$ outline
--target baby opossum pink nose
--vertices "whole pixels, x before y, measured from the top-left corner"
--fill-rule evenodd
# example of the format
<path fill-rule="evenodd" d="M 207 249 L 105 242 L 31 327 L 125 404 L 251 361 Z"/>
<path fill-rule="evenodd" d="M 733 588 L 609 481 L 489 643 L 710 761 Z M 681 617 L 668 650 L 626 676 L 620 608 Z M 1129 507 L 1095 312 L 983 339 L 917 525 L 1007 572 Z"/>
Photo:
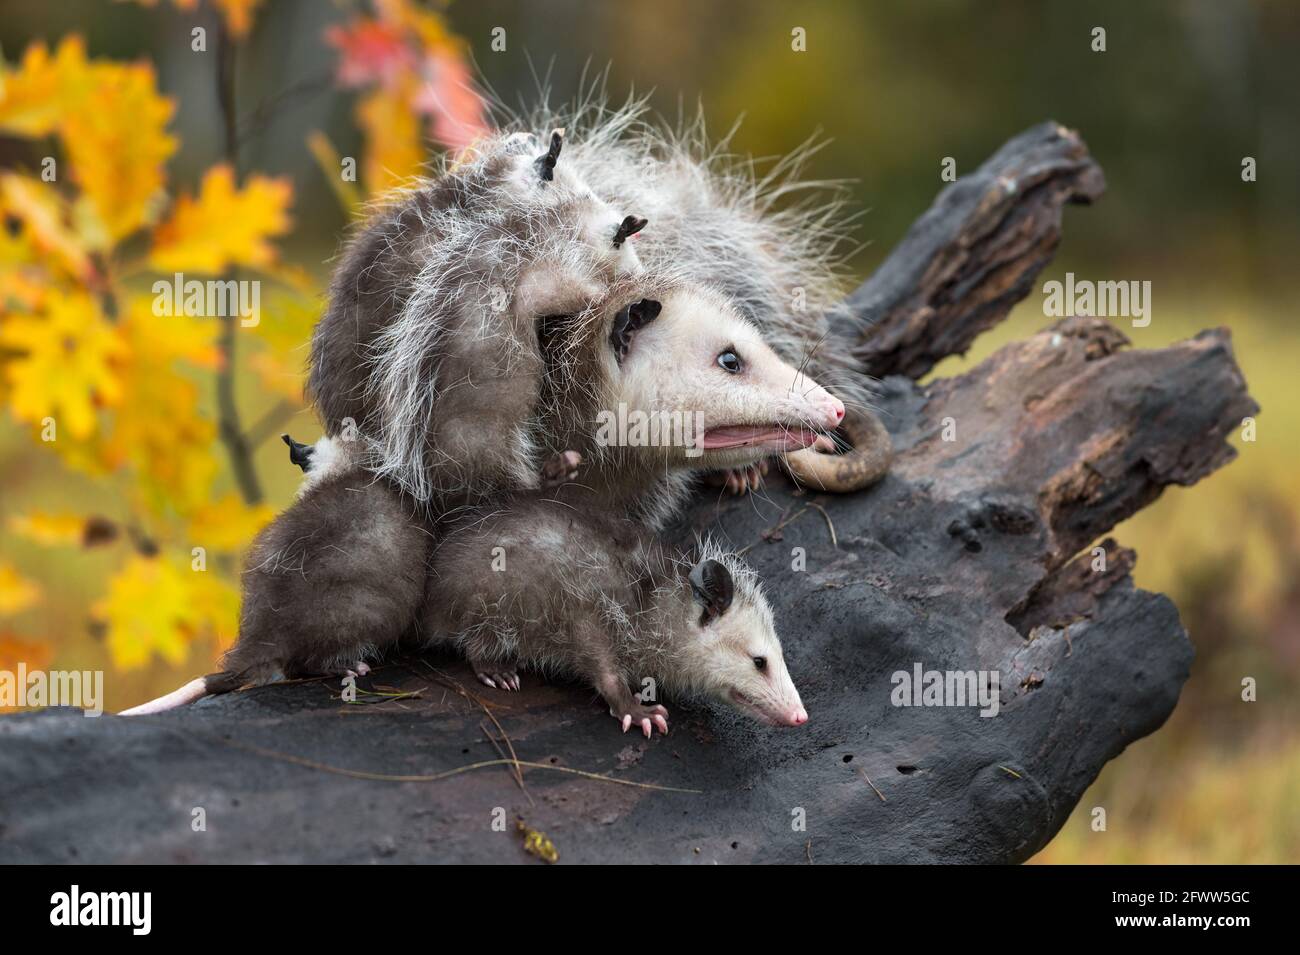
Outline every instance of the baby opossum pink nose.
<path fill-rule="evenodd" d="M 798 726 L 802 725 L 808 721 L 808 715 L 804 707 L 800 705 L 791 713 L 789 723 L 793 726 Z"/>

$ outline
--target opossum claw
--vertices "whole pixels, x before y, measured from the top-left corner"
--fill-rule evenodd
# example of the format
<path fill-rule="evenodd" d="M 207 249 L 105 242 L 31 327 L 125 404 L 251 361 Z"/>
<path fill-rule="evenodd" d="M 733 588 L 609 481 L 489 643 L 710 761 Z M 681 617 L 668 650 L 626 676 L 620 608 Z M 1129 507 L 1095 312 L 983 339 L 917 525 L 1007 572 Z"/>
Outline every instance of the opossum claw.
<path fill-rule="evenodd" d="M 471 665 L 478 680 L 487 686 L 509 692 L 521 690 L 521 683 L 519 677 L 513 665 L 500 661 L 485 661 L 481 662 L 470 660 Z"/>
<path fill-rule="evenodd" d="M 662 705 L 644 706 L 633 704 L 627 708 L 631 711 L 620 714 L 611 708 L 611 715 L 620 720 L 620 724 L 625 734 L 635 722 L 647 738 L 653 737 L 653 730 L 657 727 L 664 736 L 668 733 L 668 725 L 667 721 L 668 711 Z"/>

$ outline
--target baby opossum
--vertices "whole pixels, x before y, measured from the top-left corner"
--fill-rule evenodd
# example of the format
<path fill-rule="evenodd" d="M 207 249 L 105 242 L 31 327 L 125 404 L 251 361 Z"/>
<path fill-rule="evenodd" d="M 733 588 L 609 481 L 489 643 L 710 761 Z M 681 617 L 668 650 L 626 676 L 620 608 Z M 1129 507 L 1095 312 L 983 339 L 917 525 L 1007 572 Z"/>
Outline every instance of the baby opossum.
<path fill-rule="evenodd" d="M 437 547 L 432 557 L 422 630 L 426 645 L 453 644 L 463 651 L 482 683 L 504 690 L 518 690 L 520 666 L 579 677 L 595 687 L 625 731 L 635 723 L 650 737 L 652 724 L 666 734 L 668 712 L 657 700 L 662 692 L 678 697 L 717 699 L 769 725 L 801 726 L 809 718 L 788 672 L 770 609 L 755 576 L 735 557 L 706 541 L 691 558 L 670 555 L 640 524 L 590 508 L 575 508 L 545 491 L 518 496 L 498 510 L 486 508 L 468 513 Z"/>

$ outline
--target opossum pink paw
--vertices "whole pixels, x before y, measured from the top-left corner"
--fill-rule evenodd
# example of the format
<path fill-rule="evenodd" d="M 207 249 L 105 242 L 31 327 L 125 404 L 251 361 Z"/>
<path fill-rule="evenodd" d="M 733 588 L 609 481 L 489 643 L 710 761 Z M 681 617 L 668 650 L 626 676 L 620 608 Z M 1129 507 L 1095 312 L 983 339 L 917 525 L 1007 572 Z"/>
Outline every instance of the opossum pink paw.
<path fill-rule="evenodd" d="M 653 729 L 657 727 L 664 736 L 668 733 L 667 712 L 666 708 L 660 705 L 656 705 L 648 707 L 635 705 L 629 708 L 630 712 L 619 713 L 611 709 L 611 715 L 620 720 L 622 731 L 626 733 L 634 722 L 639 726 L 645 736 L 649 739 L 653 734 Z"/>
<path fill-rule="evenodd" d="M 360 661 L 355 664 L 353 668 L 358 676 L 365 676 L 370 673 L 371 669 L 369 665 L 363 661 Z"/>
<path fill-rule="evenodd" d="M 582 462 L 581 454 L 575 451 L 569 450 L 552 455 L 543 465 L 541 471 L 542 483 L 544 487 L 553 487 L 576 479 Z"/>
<path fill-rule="evenodd" d="M 734 495 L 741 495 L 750 492 L 755 492 L 761 488 L 769 468 L 769 464 L 766 459 L 744 468 L 731 469 L 725 472 L 725 488 Z"/>

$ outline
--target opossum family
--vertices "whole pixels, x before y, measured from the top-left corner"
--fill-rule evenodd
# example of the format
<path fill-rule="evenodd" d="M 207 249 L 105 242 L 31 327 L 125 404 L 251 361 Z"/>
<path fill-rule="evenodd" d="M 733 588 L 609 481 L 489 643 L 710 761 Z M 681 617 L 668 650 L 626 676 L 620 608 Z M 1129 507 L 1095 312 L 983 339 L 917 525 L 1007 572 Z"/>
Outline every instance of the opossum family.
<path fill-rule="evenodd" d="M 352 670 L 412 633 L 434 641 L 455 633 L 482 677 L 511 658 L 573 670 L 592 680 L 617 714 L 647 731 L 665 716 L 632 700 L 627 681 L 654 676 L 683 691 L 713 693 L 767 721 L 797 725 L 807 718 L 785 668 L 766 604 L 752 575 L 715 550 L 691 563 L 663 555 L 651 533 L 676 511 L 694 470 L 750 469 L 776 452 L 803 481 L 844 491 L 876 481 L 889 466 L 889 437 L 862 404 L 860 381 L 842 349 L 818 349 L 835 293 L 825 246 L 831 223 L 825 211 L 794 218 L 767 208 L 786 186 L 720 173 L 684 139 L 656 138 L 627 110 L 600 116 L 574 150 L 558 128 L 543 144 L 530 134 L 501 133 L 380 213 L 351 244 L 332 283 L 329 307 L 313 335 L 310 390 L 328 435 L 318 450 L 339 460 L 310 472 L 299 500 L 258 537 L 245 570 L 239 641 L 223 662 L 225 670 L 130 712 L 150 712 L 212 693 L 286 676 Z M 689 441 L 643 446 L 601 440 L 593 422 L 627 409 L 662 418 L 705 421 Z M 479 574 L 492 535 L 535 541 L 542 526 L 547 550 L 515 564 L 517 574 Z M 572 456 L 582 463 L 581 479 L 541 491 L 542 464 Z M 856 447 L 839 458 L 815 453 L 838 428 Z M 850 408 L 818 384 L 813 372 L 835 382 Z M 747 681 L 734 670 L 748 660 Z"/>

